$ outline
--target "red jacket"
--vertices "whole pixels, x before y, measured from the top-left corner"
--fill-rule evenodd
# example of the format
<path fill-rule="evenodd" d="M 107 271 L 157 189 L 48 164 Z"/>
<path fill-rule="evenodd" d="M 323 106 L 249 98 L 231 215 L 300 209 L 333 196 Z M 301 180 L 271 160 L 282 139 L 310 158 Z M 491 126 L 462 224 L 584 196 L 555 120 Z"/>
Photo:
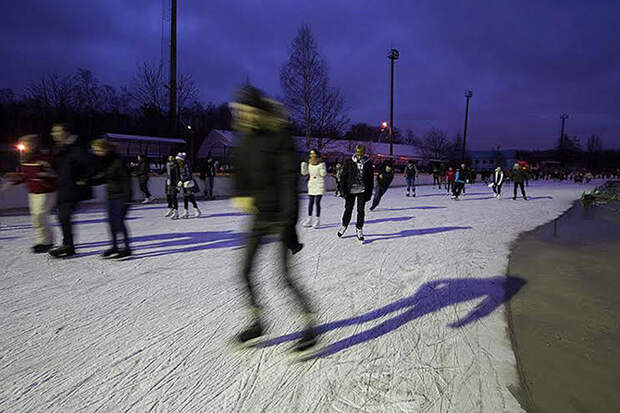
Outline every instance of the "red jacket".
<path fill-rule="evenodd" d="M 452 182 L 454 182 L 456 177 L 456 173 L 453 169 L 452 171 L 448 170 L 446 173 L 446 177 L 447 181 Z"/>
<path fill-rule="evenodd" d="M 56 188 L 56 178 L 51 166 L 51 156 L 40 153 L 32 155 L 31 159 L 20 161 L 20 179 L 15 184 L 25 183 L 29 193 L 33 193 L 37 194 L 54 192 Z"/>

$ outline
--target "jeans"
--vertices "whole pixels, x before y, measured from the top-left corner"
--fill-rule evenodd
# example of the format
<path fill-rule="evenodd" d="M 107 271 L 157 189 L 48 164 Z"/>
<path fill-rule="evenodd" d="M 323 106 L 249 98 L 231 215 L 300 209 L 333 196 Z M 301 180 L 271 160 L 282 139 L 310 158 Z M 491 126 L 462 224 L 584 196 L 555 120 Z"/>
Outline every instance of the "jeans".
<path fill-rule="evenodd" d="M 316 202 L 316 216 L 320 218 L 321 212 L 321 203 L 322 195 L 309 195 L 308 214 L 308 216 L 312 216 L 314 203 L 315 204 Z"/>
<path fill-rule="evenodd" d="M 72 230 L 72 226 L 71 217 L 77 206 L 76 202 L 69 201 L 60 203 L 57 206 L 58 211 L 57 212 L 58 219 L 61 225 L 62 232 L 63 236 L 63 246 L 74 247 L 74 240 Z"/>
<path fill-rule="evenodd" d="M 149 192 L 148 185 L 148 179 L 144 180 L 140 179 L 139 185 L 140 189 L 145 195 L 145 197 L 151 198 L 151 193 Z"/>
<path fill-rule="evenodd" d="M 517 188 L 520 187 L 523 198 L 526 198 L 526 196 L 524 188 L 524 183 L 522 182 L 514 182 L 514 188 L 513 199 L 516 199 L 517 195 Z"/>
<path fill-rule="evenodd" d="M 364 224 L 366 198 L 365 200 L 366 193 L 361 193 L 359 194 L 347 194 L 345 197 L 345 208 L 342 219 L 342 225 L 346 227 L 348 226 L 351 220 L 352 212 L 354 204 L 357 202 L 357 214 L 356 229 L 362 229 Z"/>
<path fill-rule="evenodd" d="M 108 218 L 110 234 L 112 239 L 112 246 L 116 248 L 117 246 L 117 234 L 122 233 L 124 243 L 126 248 L 129 248 L 129 239 L 127 227 L 125 221 L 126 216 L 130 206 L 121 199 L 110 199 L 108 202 Z"/>
<path fill-rule="evenodd" d="M 211 199 L 213 198 L 213 193 L 214 177 L 206 177 L 203 181 L 204 191 L 203 189 L 203 194 L 206 198 Z"/>
<path fill-rule="evenodd" d="M 378 205 L 382 197 L 386 192 L 388 188 L 378 187 L 377 188 L 374 195 L 374 196 L 370 209 L 372 210 L 376 208 Z M 415 192 L 415 186 L 414 188 L 414 194 Z"/>
<path fill-rule="evenodd" d="M 414 195 L 416 190 L 415 185 L 415 177 L 411 177 L 407 176 L 406 179 L 406 185 L 407 185 L 406 189 L 409 194 L 410 190 L 411 188 Z"/>

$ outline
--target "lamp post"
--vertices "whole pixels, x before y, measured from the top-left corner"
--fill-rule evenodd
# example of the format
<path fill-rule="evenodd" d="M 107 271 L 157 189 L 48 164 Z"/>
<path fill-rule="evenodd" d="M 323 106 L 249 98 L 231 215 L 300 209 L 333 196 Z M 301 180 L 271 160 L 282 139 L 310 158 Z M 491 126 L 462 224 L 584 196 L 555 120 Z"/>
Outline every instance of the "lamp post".
<path fill-rule="evenodd" d="M 20 171 L 20 165 L 23 158 L 23 154 L 26 149 L 26 147 L 23 143 L 19 143 L 14 146 L 16 147 L 18 154 L 18 161 L 16 169 L 16 173 Z"/>
<path fill-rule="evenodd" d="M 389 131 L 390 155 L 393 155 L 393 106 L 394 84 L 394 62 L 399 59 L 399 51 L 393 47 L 388 55 L 388 58 L 391 62 L 391 78 L 390 101 L 390 112 Z"/>
<path fill-rule="evenodd" d="M 560 144 L 560 148 L 563 149 L 564 149 L 564 141 L 565 133 L 564 135 L 565 126 L 565 122 L 568 117 L 569 116 L 565 113 L 562 113 L 560 116 L 561 122 L 561 129 Z"/>
<path fill-rule="evenodd" d="M 462 157 L 461 161 L 463 162 L 465 161 L 466 141 L 467 132 L 468 118 L 468 114 L 469 102 L 470 100 L 473 95 L 472 90 L 466 90 L 465 94 L 466 100 L 466 108 L 464 124 L 463 144 L 462 149 Z"/>

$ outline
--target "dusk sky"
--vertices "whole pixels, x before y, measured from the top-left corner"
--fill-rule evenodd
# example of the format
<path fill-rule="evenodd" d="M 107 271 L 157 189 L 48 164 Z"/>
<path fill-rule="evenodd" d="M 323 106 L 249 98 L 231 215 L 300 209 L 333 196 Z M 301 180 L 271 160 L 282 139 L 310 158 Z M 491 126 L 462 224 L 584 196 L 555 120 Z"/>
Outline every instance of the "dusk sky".
<path fill-rule="evenodd" d="M 463 126 L 466 88 L 473 89 L 468 130 L 468 145 L 474 149 L 490 149 L 499 144 L 503 149 L 551 148 L 559 137 L 561 112 L 568 112 L 567 134 L 580 136 L 583 143 L 591 133 L 601 135 L 605 148 L 620 148 L 620 1 L 363 1 L 283 1 L 179 0 L 179 71 L 192 74 L 199 88 L 201 101 L 227 102 L 245 77 L 274 97 L 280 95 L 279 70 L 288 57 L 288 49 L 301 24 L 309 24 L 328 67 L 332 84 L 342 89 L 351 121 L 377 124 L 389 118 L 389 70 L 388 51 L 392 46 L 401 50 L 395 73 L 395 127 L 422 135 L 432 127 L 443 129 L 452 137 Z M 67 74 L 79 67 L 91 69 L 101 81 L 118 87 L 130 83 L 140 61 L 158 62 L 161 55 L 162 7 L 169 0 L 55 0 L 3 1 L 0 16 L 0 87 L 23 93 L 28 83 L 50 72 Z"/>

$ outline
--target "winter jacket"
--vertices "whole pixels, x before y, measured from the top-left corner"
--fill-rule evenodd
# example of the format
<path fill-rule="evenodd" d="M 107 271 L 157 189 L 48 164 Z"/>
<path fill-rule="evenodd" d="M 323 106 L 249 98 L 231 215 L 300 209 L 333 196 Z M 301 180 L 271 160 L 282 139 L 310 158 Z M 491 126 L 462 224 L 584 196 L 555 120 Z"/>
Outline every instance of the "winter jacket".
<path fill-rule="evenodd" d="M 499 170 L 501 171 L 495 171 L 494 174 L 493 184 L 496 186 L 498 186 L 502 184 L 504 179 L 504 175 L 503 171 Z"/>
<path fill-rule="evenodd" d="M 86 183 L 92 174 L 92 168 L 87 155 L 76 145 L 73 144 L 69 145 L 62 145 L 58 147 L 54 156 L 52 164 L 55 171 L 58 177 L 57 185 L 57 203 L 73 202 L 77 202 L 90 199 L 93 197 L 91 188 Z"/>
<path fill-rule="evenodd" d="M 18 180 L 14 184 L 25 183 L 29 193 L 39 194 L 48 193 L 55 191 L 57 182 L 56 175 L 52 169 L 52 157 L 37 151 L 28 159 L 20 162 L 20 175 Z"/>
<path fill-rule="evenodd" d="M 384 171 L 380 172 L 377 176 L 377 184 L 380 188 L 385 189 L 387 189 L 391 183 L 393 179 L 394 175 L 393 171 L 388 172 Z"/>
<path fill-rule="evenodd" d="M 180 179 L 180 175 L 179 168 L 177 162 L 173 161 L 172 162 L 168 161 L 166 164 L 166 172 L 167 174 L 166 187 L 165 187 L 167 195 L 173 195 L 177 190 L 177 186 Z"/>
<path fill-rule="evenodd" d="M 366 201 L 370 200 L 374 185 L 373 165 L 370 159 L 365 155 L 360 161 L 353 155 L 352 157 L 346 160 L 343 167 L 343 171 L 341 179 L 342 195 L 345 196 L 352 193 L 352 189 L 357 182 L 362 185 Z"/>
<path fill-rule="evenodd" d="M 137 175 L 140 183 L 142 183 L 146 182 L 149 178 L 150 168 L 149 163 L 147 158 L 145 157 L 139 161 L 136 170 L 137 168 Z"/>
<path fill-rule="evenodd" d="M 343 169 L 341 164 L 340 166 L 336 166 L 334 176 L 337 181 L 340 181 L 342 176 L 342 171 Z"/>
<path fill-rule="evenodd" d="M 202 167 L 200 171 L 200 179 L 204 180 L 208 177 L 214 177 L 215 175 L 215 167 L 213 162 L 205 161 L 207 162 L 203 162 Z"/>
<path fill-rule="evenodd" d="M 132 198 L 132 190 L 131 175 L 125 161 L 116 153 L 113 152 L 102 158 L 99 164 L 99 170 L 97 174 L 88 181 L 92 185 L 97 185 L 106 184 L 107 199 L 111 200 L 116 200 L 120 199 L 127 203 L 131 202 Z"/>
<path fill-rule="evenodd" d="M 465 183 L 466 175 L 467 174 L 463 172 L 459 169 L 457 169 L 455 173 L 455 182 L 460 183 Z"/>
<path fill-rule="evenodd" d="M 446 173 L 446 180 L 449 182 L 454 182 L 456 177 L 456 172 L 453 170 L 448 170 Z"/>
<path fill-rule="evenodd" d="M 182 189 L 184 194 L 188 194 L 192 192 L 199 192 L 198 186 L 193 176 L 189 162 L 185 162 L 182 166 L 179 164 L 179 173 L 180 177 L 179 179 L 180 183 L 177 183 L 177 188 L 179 185 Z"/>
<path fill-rule="evenodd" d="M 513 172 L 513 182 L 516 183 L 522 183 L 525 181 L 526 177 L 526 173 L 524 170 L 520 169 L 514 169 Z"/>
<path fill-rule="evenodd" d="M 262 132 L 242 135 L 234 155 L 236 172 L 233 176 L 233 189 L 236 197 L 252 197 L 257 211 L 256 220 L 263 223 L 272 224 L 281 229 L 288 228 L 295 225 L 298 219 L 298 204 L 297 187 L 299 178 L 297 157 L 293 139 L 284 131 Z"/>
<path fill-rule="evenodd" d="M 418 172 L 416 165 L 413 163 L 409 163 L 405 166 L 404 173 L 407 178 L 415 178 Z"/>
<path fill-rule="evenodd" d="M 306 162 L 302 162 L 301 167 L 301 174 L 308 177 L 308 195 L 324 195 L 324 178 L 327 174 L 325 164 L 324 162 L 320 162 L 319 164 L 315 165 Z"/>

